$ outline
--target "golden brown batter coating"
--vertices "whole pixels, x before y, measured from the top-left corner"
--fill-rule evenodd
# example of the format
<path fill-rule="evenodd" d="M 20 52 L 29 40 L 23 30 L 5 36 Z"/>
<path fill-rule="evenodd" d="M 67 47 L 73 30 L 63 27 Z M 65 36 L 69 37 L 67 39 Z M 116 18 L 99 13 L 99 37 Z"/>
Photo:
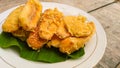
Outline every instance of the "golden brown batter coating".
<path fill-rule="evenodd" d="M 19 6 L 21 7 L 18 7 L 10 13 L 5 21 L 2 26 L 3 31 L 6 32 L 11 32 L 15 31 L 19 29 L 19 21 L 18 17 L 19 17 L 21 10 L 22 12 L 23 6 Z"/>
<path fill-rule="evenodd" d="M 65 16 L 64 18 L 64 22 L 68 31 L 72 36 L 79 37 L 84 37 L 90 35 L 90 33 L 93 31 L 89 30 L 90 25 L 89 27 L 88 23 L 86 23 L 84 18 L 86 17 L 80 16 Z"/>
<path fill-rule="evenodd" d="M 85 37 L 79 37 L 81 38 L 74 37 L 70 37 L 66 38 L 63 40 L 61 42 L 59 46 L 60 51 L 63 53 L 70 54 L 79 49 L 85 46 L 83 45 L 90 40 L 88 39 L 90 39 L 93 35 L 95 32 L 95 26 L 93 22 L 91 22 L 87 24 L 91 25 L 90 26 L 90 30 L 92 30 L 92 32 L 89 36 Z"/>
<path fill-rule="evenodd" d="M 28 38 L 27 39 L 27 43 L 29 46 L 30 47 L 35 50 L 37 50 L 44 46 L 44 45 L 47 41 L 48 40 L 41 39 L 39 36 L 38 31 L 38 27 L 36 27 L 34 31 L 35 32 L 32 32 L 30 33 Z"/>
<path fill-rule="evenodd" d="M 51 40 L 52 37 L 56 32 L 61 21 L 61 19 L 63 16 L 63 14 L 55 8 L 56 9 L 51 10 L 53 9 L 49 9 L 45 10 L 41 18 L 41 19 L 40 23 L 41 21 L 39 28 L 39 35 L 42 39 Z"/>
<path fill-rule="evenodd" d="M 24 30 L 29 31 L 33 31 L 34 29 L 34 27 L 35 29 L 40 18 L 40 16 L 42 12 L 42 6 L 40 2 L 38 1 L 40 0 L 28 0 L 28 1 L 25 5 L 19 17 L 20 23 L 20 25 Z"/>

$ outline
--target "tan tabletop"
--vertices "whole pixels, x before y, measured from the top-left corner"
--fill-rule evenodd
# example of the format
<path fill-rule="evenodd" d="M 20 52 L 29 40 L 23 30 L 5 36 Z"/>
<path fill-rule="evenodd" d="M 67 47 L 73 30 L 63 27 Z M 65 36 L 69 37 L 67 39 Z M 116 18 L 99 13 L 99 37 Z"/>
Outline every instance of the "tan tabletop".
<path fill-rule="evenodd" d="M 107 47 L 103 57 L 99 62 L 94 68 L 120 68 L 120 0 L 42 0 L 40 1 L 54 2 L 67 4 L 81 9 L 87 12 L 95 17 L 102 25 L 106 33 L 107 37 Z M 1 13 L 6 10 L 12 7 L 22 4 L 26 2 L 26 0 L 0 0 L 0 13 Z"/>

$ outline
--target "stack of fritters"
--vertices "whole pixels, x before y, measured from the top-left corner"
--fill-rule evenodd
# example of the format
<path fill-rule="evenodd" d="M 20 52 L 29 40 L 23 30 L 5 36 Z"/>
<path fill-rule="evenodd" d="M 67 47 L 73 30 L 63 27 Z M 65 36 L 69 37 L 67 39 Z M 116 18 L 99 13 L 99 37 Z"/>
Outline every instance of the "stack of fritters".
<path fill-rule="evenodd" d="M 84 47 L 84 45 L 92 36 L 95 32 L 95 27 L 93 22 L 88 22 L 84 16 L 63 16 L 65 15 L 56 8 L 54 9 L 46 9 L 42 14 L 42 6 L 39 0 L 28 0 L 28 2 L 24 5 L 17 8 L 11 12 L 2 26 L 4 32 L 8 32 L 13 34 L 13 36 L 20 38 L 22 40 L 27 42 L 29 46 L 30 47 L 35 50 L 39 50 L 41 48 L 46 44 L 48 45 L 46 46 L 50 48 L 51 46 L 54 47 L 58 48 L 62 53 L 70 54 L 79 49 L 83 47 Z"/>

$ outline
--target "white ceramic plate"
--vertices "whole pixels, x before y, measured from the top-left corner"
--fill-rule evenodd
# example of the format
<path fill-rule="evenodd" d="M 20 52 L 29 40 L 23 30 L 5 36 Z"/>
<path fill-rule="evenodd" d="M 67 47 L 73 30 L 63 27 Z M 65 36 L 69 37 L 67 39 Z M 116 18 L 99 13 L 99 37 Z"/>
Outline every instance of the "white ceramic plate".
<path fill-rule="evenodd" d="M 96 65 L 98 62 L 102 57 L 104 53 L 106 46 L 106 35 L 104 30 L 98 21 L 92 16 L 80 9 L 70 6 L 62 4 L 55 3 L 49 2 L 42 2 L 43 8 L 43 10 L 50 8 L 57 8 L 66 15 L 81 15 L 86 16 L 89 21 L 93 21 L 95 24 L 96 28 L 96 32 L 89 42 L 87 44 L 86 42 L 85 51 L 85 55 L 82 57 L 78 59 L 74 60 L 68 60 L 63 62 L 55 63 L 50 64 L 52 63 L 33 62 L 33 61 L 26 60 L 20 57 L 18 53 L 17 53 L 11 49 L 4 49 L 0 48 L 0 57 L 5 63 L 14 68 L 14 67 L 17 68 L 35 68 L 33 67 L 38 68 L 62 68 L 60 67 L 67 68 L 90 68 Z M 0 14 L 0 32 L 2 31 L 1 26 L 3 22 L 8 15 L 12 10 L 16 8 L 15 6 L 14 8 L 12 8 Z"/>

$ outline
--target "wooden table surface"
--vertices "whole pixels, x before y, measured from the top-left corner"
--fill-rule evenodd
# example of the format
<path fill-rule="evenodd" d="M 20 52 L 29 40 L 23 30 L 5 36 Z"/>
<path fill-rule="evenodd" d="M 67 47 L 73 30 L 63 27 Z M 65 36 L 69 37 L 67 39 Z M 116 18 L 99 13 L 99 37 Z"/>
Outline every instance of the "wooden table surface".
<path fill-rule="evenodd" d="M 42 0 L 40 1 L 50 2 L 54 2 L 67 4 L 81 9 L 87 12 L 95 17 L 102 25 L 106 33 L 107 37 L 107 47 L 103 57 L 96 66 L 93 67 L 96 68 L 120 68 L 120 0 Z M 0 0 L 0 13 L 1 13 L 6 10 L 15 6 L 22 4 L 26 2 L 26 0 Z"/>

